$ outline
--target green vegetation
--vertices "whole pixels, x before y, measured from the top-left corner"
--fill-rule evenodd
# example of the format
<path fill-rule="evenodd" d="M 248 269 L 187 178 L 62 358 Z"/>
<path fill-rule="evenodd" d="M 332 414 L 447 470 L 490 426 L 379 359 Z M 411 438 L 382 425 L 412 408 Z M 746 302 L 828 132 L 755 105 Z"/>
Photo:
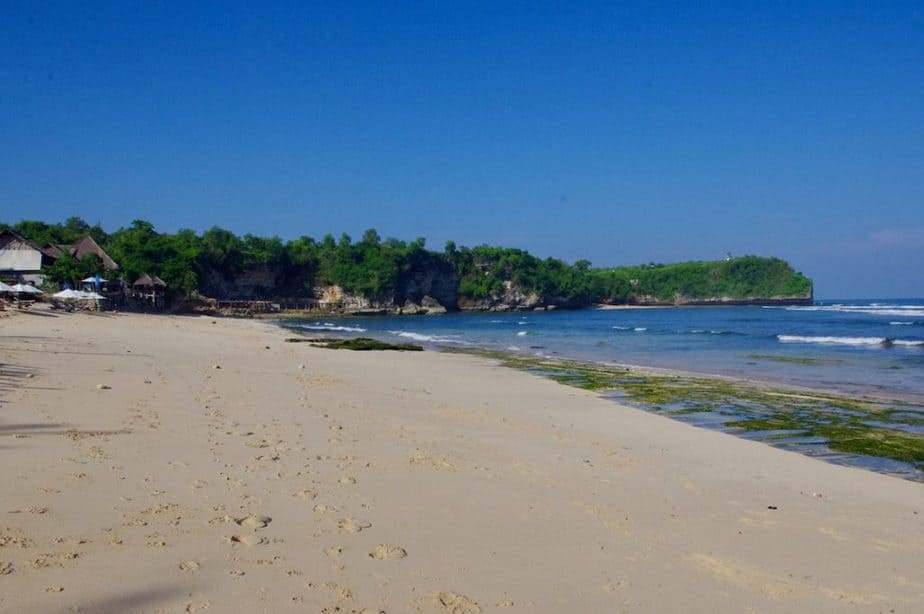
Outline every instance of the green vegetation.
<path fill-rule="evenodd" d="M 594 303 L 687 302 L 720 298 L 743 300 L 790 296 L 809 298 L 812 282 L 780 259 L 749 256 L 716 262 L 691 262 L 667 265 L 653 264 L 632 267 L 594 268 L 584 259 L 571 264 L 552 258 L 540 259 L 520 249 L 487 246 L 459 247 L 450 240 L 441 252 L 428 250 L 423 237 L 407 243 L 393 238 L 382 239 L 374 229 L 367 230 L 358 243 L 345 233 L 338 240 L 328 234 L 319 241 L 305 235 L 287 242 L 277 237 L 240 236 L 216 226 L 200 234 L 186 228 L 173 233 L 159 233 L 150 222 L 139 220 L 110 234 L 75 217 L 59 225 L 25 219 L 11 228 L 40 245 L 73 243 L 88 233 L 121 265 L 120 273 L 130 282 L 145 273 L 162 277 L 173 294 L 222 296 L 239 276 L 257 276 L 264 281 L 254 298 L 311 297 L 315 287 L 333 285 L 381 304 L 402 305 L 406 289 L 422 278 L 442 280 L 443 302 L 501 301 L 508 290 L 537 298 L 532 304 L 578 308 Z M 101 271 L 96 262 L 73 262 L 64 257 L 47 272 L 53 281 L 69 280 Z"/>
<path fill-rule="evenodd" d="M 689 262 L 666 265 L 660 264 L 594 270 L 591 275 L 597 294 L 615 302 L 633 302 L 644 296 L 663 302 L 673 302 L 681 298 L 689 300 L 701 300 L 713 297 L 726 297 L 736 300 L 782 296 L 809 296 L 812 282 L 803 275 L 794 271 L 785 261 L 775 258 L 760 258 L 753 255 L 723 261 L 707 262 Z"/>
<path fill-rule="evenodd" d="M 834 451 L 897 460 L 911 464 L 921 471 L 919 478 L 924 481 L 924 408 L 911 406 L 903 402 L 864 398 L 859 399 L 824 393 L 796 391 L 767 387 L 741 381 L 701 377 L 656 374 L 644 371 L 564 360 L 527 357 L 477 350 L 460 350 L 499 360 L 502 364 L 548 377 L 558 382 L 587 390 L 607 391 L 633 404 L 680 418 L 693 414 L 714 413 L 730 432 L 745 433 L 759 440 L 780 444 L 804 438 L 821 443 Z"/>

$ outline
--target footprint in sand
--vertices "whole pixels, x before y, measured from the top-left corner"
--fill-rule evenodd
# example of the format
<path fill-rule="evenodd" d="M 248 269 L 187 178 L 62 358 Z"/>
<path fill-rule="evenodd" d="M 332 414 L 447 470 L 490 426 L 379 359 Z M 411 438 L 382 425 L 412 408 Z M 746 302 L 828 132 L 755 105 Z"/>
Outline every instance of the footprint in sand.
<path fill-rule="evenodd" d="M 484 612 L 478 603 L 468 597 L 448 591 L 442 591 L 431 595 L 431 598 L 445 611 L 454 614 L 479 614 Z"/>
<path fill-rule="evenodd" d="M 343 476 L 345 477 L 341 477 L 338 481 L 341 485 L 352 485 L 357 483 L 355 482 L 357 482 L 355 478 L 351 476 Z"/>
<path fill-rule="evenodd" d="M 264 528 L 273 520 L 267 516 L 249 515 L 239 519 L 235 519 L 235 522 L 239 525 L 246 528 L 257 529 Z"/>
<path fill-rule="evenodd" d="M 380 544 L 368 554 L 370 557 L 377 560 L 389 560 L 402 559 L 407 556 L 407 552 L 404 548 Z"/>
<path fill-rule="evenodd" d="M 371 523 L 355 519 L 356 518 L 343 518 L 338 521 L 338 526 L 341 532 L 349 534 L 357 533 L 372 526 Z"/>
<path fill-rule="evenodd" d="M 225 539 L 232 544 L 239 544 L 247 546 L 263 545 L 269 542 L 266 538 L 252 535 L 233 535 Z"/>
<path fill-rule="evenodd" d="M 28 538 L 18 535 L 0 534 L 0 547 L 14 546 L 21 548 L 26 548 L 31 547 L 32 541 Z"/>
<path fill-rule="evenodd" d="M 316 490 L 310 489 L 303 489 L 292 493 L 292 496 L 304 500 L 312 500 L 318 497 L 318 493 Z"/>
<path fill-rule="evenodd" d="M 343 551 L 343 547 L 338 545 L 337 546 L 333 546 L 324 550 L 324 553 L 329 557 L 336 557 L 341 555 Z"/>
<path fill-rule="evenodd" d="M 14 568 L 11 562 L 0 561 L 0 575 L 7 575 L 12 573 Z"/>
<path fill-rule="evenodd" d="M 79 553 L 74 552 L 70 553 L 45 554 L 29 562 L 34 569 L 42 569 L 52 567 L 63 567 L 65 562 L 74 560 L 79 558 Z"/>
<path fill-rule="evenodd" d="M 179 569 L 185 572 L 195 572 L 200 568 L 200 564 L 196 561 L 192 560 L 181 562 L 178 566 Z"/>

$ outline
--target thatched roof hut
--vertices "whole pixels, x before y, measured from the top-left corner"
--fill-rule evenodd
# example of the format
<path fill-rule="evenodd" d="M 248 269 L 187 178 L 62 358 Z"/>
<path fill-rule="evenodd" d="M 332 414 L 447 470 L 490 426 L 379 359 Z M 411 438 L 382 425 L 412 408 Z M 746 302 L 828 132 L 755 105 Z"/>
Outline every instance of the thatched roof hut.
<path fill-rule="evenodd" d="M 133 286 L 139 288 L 147 288 L 151 289 L 158 288 L 166 288 L 167 284 L 157 276 L 151 276 L 146 273 L 133 282 Z"/>
<path fill-rule="evenodd" d="M 89 254 L 96 254 L 101 260 L 105 269 L 112 271 L 119 269 L 119 265 L 102 249 L 90 235 L 86 235 L 69 249 L 70 254 L 76 259 L 81 260 Z"/>

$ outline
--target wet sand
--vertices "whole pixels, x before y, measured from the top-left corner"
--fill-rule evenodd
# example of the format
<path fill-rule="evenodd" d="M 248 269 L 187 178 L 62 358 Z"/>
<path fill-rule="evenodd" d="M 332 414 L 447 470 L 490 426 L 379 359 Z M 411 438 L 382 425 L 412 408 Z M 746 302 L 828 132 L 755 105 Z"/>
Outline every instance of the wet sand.
<path fill-rule="evenodd" d="M 0 611 L 85 612 L 381 612 L 825 612 L 916 611 L 924 601 L 924 485 L 831 464 L 653 415 L 478 358 L 448 354 L 334 351 L 283 342 L 286 332 L 264 322 L 190 317 L 35 312 L 0 318 Z"/>

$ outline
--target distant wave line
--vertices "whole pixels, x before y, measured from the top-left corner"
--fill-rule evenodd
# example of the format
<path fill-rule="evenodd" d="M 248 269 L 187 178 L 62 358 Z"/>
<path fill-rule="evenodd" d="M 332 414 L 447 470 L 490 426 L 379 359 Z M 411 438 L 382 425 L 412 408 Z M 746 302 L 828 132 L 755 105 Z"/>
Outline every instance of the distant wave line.
<path fill-rule="evenodd" d="M 777 339 L 782 343 L 808 343 L 838 345 L 867 346 L 876 346 L 887 347 L 895 345 L 909 347 L 924 347 L 924 340 L 914 340 L 894 339 L 887 337 L 853 337 L 819 336 L 781 335 L 776 335 Z"/>
<path fill-rule="evenodd" d="M 407 331 L 387 331 L 390 333 L 402 337 L 411 339 L 422 342 L 427 342 L 447 344 L 467 345 L 471 345 L 471 344 L 462 340 L 436 335 L 429 335 Z"/>
<path fill-rule="evenodd" d="M 787 306 L 782 308 L 788 311 L 825 312 L 835 312 L 890 316 L 919 317 L 924 317 L 924 305 L 885 305 L 881 304 L 863 305 L 856 305 L 834 304 L 832 305 L 794 306 Z"/>
<path fill-rule="evenodd" d="M 352 332 L 366 332 L 367 328 L 343 326 L 338 326 L 331 323 L 317 323 L 313 324 L 295 324 L 299 328 L 310 330 L 329 331 Z"/>

